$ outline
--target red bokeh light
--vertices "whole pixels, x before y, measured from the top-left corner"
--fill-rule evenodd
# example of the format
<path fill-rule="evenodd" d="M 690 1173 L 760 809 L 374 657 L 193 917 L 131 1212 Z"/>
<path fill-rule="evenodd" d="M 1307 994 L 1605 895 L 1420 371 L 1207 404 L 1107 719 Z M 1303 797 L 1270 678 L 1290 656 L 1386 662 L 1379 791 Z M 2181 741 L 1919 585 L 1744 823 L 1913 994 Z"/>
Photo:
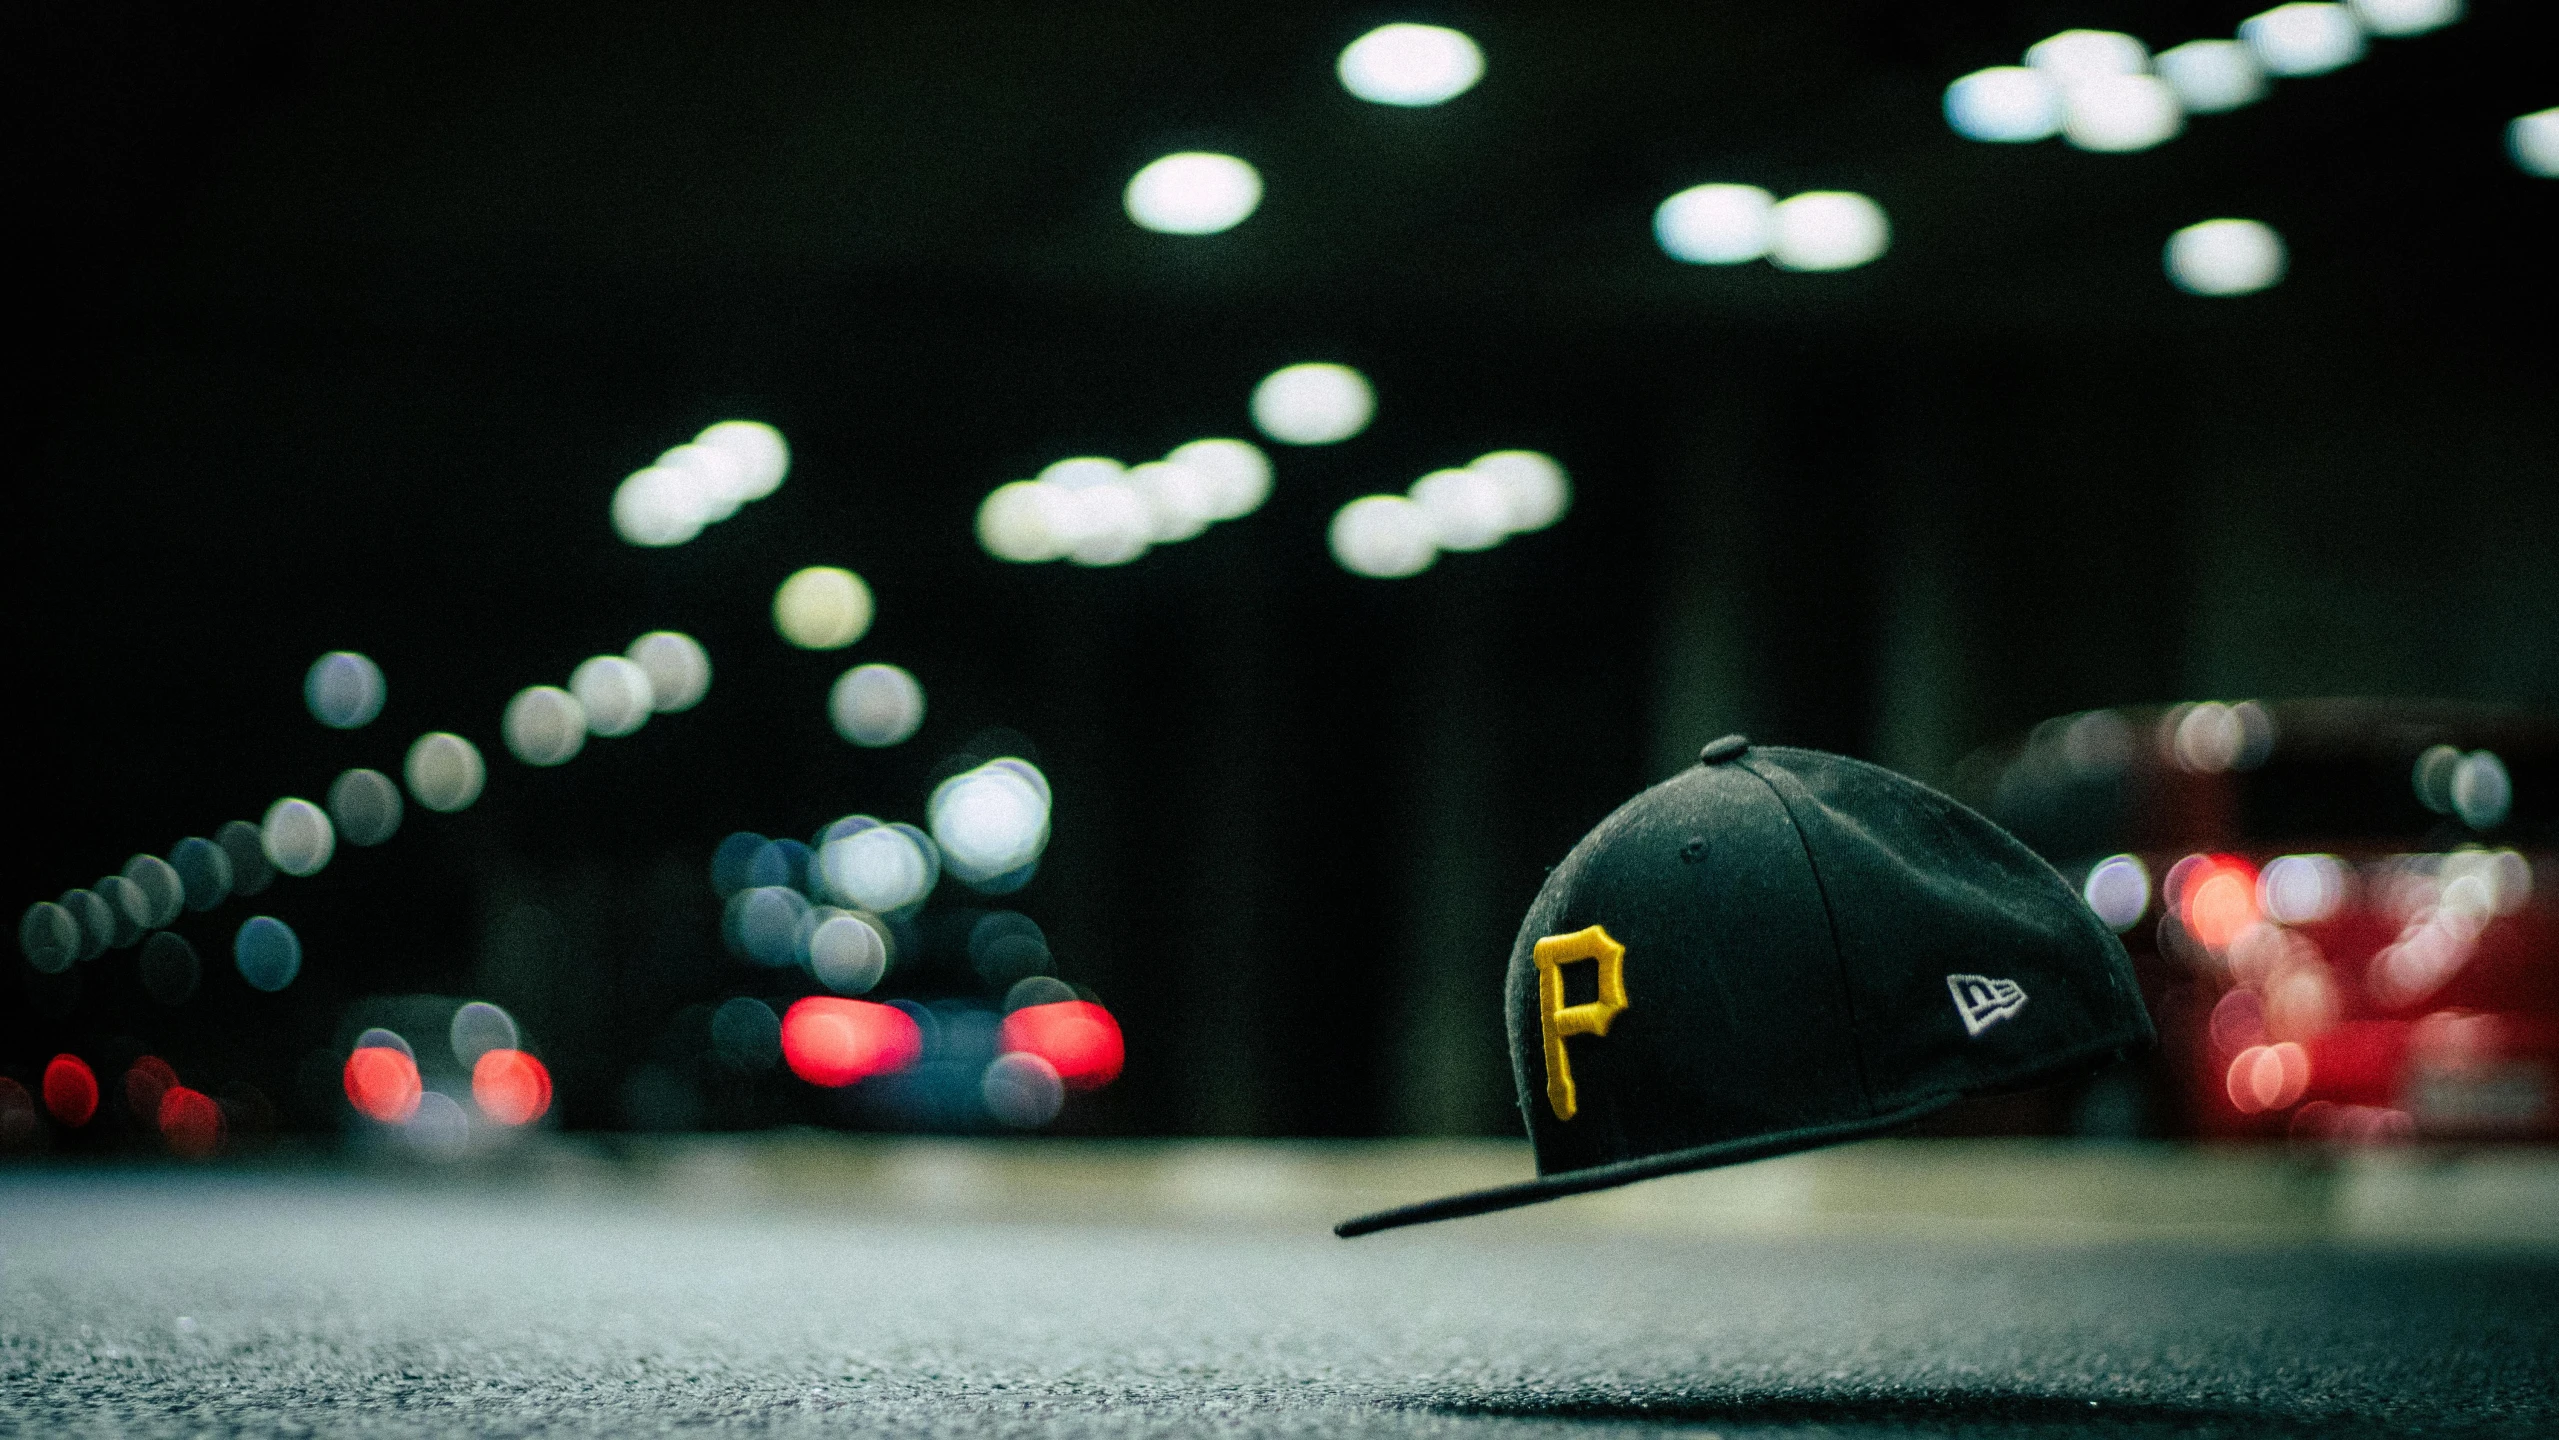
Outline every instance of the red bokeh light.
<path fill-rule="evenodd" d="M 921 1058 L 922 1036 L 915 1020 L 896 1007 L 840 997 L 810 996 L 792 1003 L 781 1022 L 781 1040 L 785 1061 L 794 1074 L 814 1084 L 838 1088 L 870 1076 L 901 1070 Z"/>
<path fill-rule="evenodd" d="M 386 1125 L 404 1122 L 417 1111 L 422 1091 L 422 1080 L 413 1059 L 401 1050 L 380 1046 L 366 1046 L 352 1051 L 343 1070 L 345 1094 L 359 1112 Z"/>
<path fill-rule="evenodd" d="M 552 1096 L 552 1083 L 546 1067 L 536 1057 L 517 1049 L 492 1049 L 483 1053 L 473 1066 L 472 1094 L 481 1111 L 498 1124 L 513 1126 L 529 1123 L 548 1111 Z"/>
<path fill-rule="evenodd" d="M 1101 1005 L 1079 1000 L 1027 1006 L 1006 1016 L 999 1033 L 999 1049 L 1006 1052 L 1026 1052 L 1047 1060 L 1070 1089 L 1092 1089 L 1107 1084 L 1119 1074 L 1124 1061 L 1124 1041 L 1116 1020 Z"/>
<path fill-rule="evenodd" d="M 173 1085 L 162 1094 L 157 1111 L 157 1124 L 172 1151 L 189 1158 L 202 1158 L 213 1153 L 222 1138 L 223 1120 L 220 1108 L 211 1097 L 181 1085 Z"/>
<path fill-rule="evenodd" d="M 2180 920 L 2189 935 L 2213 950 L 2223 949 L 2260 918 L 2254 868 L 2236 856 L 2215 855 L 2182 877 L 2175 900 Z"/>
<path fill-rule="evenodd" d="M 93 1117 L 99 1101 L 99 1088 L 92 1068 L 77 1056 L 66 1053 L 57 1055 L 47 1064 L 42 1081 L 42 1091 L 46 1108 L 58 1123 L 67 1127 L 79 1127 Z"/>
<path fill-rule="evenodd" d="M 127 1100 L 136 1116 L 156 1125 L 162 1099 L 167 1091 L 178 1084 L 178 1075 L 167 1062 L 155 1056 L 145 1055 L 134 1062 L 125 1075 L 124 1086 Z"/>

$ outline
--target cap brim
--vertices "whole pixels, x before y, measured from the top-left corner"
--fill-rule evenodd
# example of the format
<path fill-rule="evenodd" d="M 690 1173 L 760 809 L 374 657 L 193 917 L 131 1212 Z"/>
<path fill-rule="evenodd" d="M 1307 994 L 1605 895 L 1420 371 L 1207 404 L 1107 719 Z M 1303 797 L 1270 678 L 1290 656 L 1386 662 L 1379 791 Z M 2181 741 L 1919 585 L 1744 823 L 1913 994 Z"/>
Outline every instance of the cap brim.
<path fill-rule="evenodd" d="M 1339 1237 L 1350 1238 L 1406 1226 L 1500 1211 L 1665 1175 L 1734 1164 L 1880 1134 L 1903 1127 L 1964 1097 L 1948 1093 L 1884 1115 L 1740 1139 L 1554 1174 L 1519 1183 L 1445 1197 L 1344 1220 L 1333 1228 Z"/>

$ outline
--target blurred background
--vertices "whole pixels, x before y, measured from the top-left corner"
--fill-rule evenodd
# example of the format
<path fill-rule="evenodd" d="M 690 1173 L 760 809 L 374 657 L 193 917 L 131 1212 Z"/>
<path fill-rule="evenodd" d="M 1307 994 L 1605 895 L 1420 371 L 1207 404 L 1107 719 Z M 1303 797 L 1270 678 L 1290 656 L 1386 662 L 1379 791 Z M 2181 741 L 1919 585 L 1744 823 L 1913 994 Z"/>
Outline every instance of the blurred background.
<path fill-rule="evenodd" d="M 2530 0 L 1589 6 L 113 4 L 47 5 L 11 68 L 37 108 L 25 223 L 42 245 L 19 304 L 32 384 L 11 605 L 21 739 L 7 750 L 21 946 L 0 1012 L 0 1142 L 15 1154 L 223 1153 L 302 1134 L 461 1156 L 546 1131 L 844 1130 L 1140 1136 L 1491 1136 L 1517 1133 L 1497 996 L 1513 930 L 1548 867 L 1603 814 L 1725 732 L 1860 755 L 1946 788 L 2019 830 L 2127 937 L 2164 1034 L 2158 1055 L 2089 1084 L 1950 1111 L 1940 1132 L 2397 1144 L 2559 1137 L 2559 309 L 2559 16 Z"/>

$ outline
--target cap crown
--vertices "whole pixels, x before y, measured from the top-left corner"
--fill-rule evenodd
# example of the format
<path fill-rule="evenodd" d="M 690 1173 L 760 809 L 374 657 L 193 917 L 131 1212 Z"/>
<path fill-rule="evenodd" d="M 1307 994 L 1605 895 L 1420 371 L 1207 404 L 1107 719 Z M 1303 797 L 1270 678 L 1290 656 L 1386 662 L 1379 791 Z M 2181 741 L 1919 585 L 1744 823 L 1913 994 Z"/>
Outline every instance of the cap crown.
<path fill-rule="evenodd" d="M 1754 1154 L 1812 1144 L 1974 1092 L 2020 1084 L 2148 1040 L 2152 1034 L 2121 945 L 2052 868 L 1991 822 L 1939 793 L 1879 767 L 1810 750 L 1735 746 L 1632 799 L 1588 834 L 1553 872 L 1528 913 L 1509 960 L 1506 1006 L 1519 1098 L 1543 1176 L 1758 1139 Z"/>

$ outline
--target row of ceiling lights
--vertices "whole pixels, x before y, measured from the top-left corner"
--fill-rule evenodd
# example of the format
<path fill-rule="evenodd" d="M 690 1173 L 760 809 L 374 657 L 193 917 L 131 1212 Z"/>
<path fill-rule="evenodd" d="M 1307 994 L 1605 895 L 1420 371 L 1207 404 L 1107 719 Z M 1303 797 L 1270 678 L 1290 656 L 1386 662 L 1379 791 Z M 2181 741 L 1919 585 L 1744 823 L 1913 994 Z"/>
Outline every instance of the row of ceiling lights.
<path fill-rule="evenodd" d="M 1810 191 L 1784 201 L 1752 185 L 1712 184 L 1686 189 L 1661 202 L 1653 223 L 1656 239 L 1671 258 L 1698 264 L 1738 264 L 1765 258 L 1778 268 L 1797 272 L 1851 269 L 1883 254 L 1891 234 L 1882 208 L 1866 196 L 1844 191 Z M 1485 72 L 1482 51 L 1468 35 L 1446 27 L 1394 23 L 1373 30 L 1344 49 L 1335 67 L 1342 86 L 1355 97 L 1375 103 L 1416 108 L 1443 103 L 1473 87 Z M 1223 233 L 1250 217 L 1264 197 L 1259 171 L 1239 156 L 1188 150 L 1160 157 L 1138 170 L 1123 191 L 1124 208 L 1136 225 L 1160 233 L 1191 236 Z"/>
<path fill-rule="evenodd" d="M 2464 0 L 2295 0 L 2244 21 L 2236 39 L 2195 40 L 2153 55 L 2138 39 L 2118 32 L 2078 29 L 2061 32 L 2028 49 L 2024 64 L 1977 70 L 1947 87 L 1944 113 L 1957 133 L 1982 142 L 2025 143 L 2060 136 L 2082 150 L 2118 153 L 2149 149 L 2181 133 L 2187 114 L 2227 113 L 2264 98 L 2270 79 L 2326 74 L 2361 58 L 2369 36 L 2406 37 L 2428 33 L 2462 17 Z M 1672 259 L 1723 266 L 1763 259 L 1786 271 L 1851 269 L 1879 257 L 1890 243 L 1890 226 L 1880 205 L 1854 192 L 1813 190 L 1783 201 L 1754 185 L 1705 184 L 1670 195 L 1654 212 L 1654 238 Z M 1347 92 L 1375 103 L 1412 107 L 1441 104 L 1472 88 L 1484 75 L 1483 53 L 1470 37 L 1446 27 L 1397 23 L 1371 31 L 1343 50 L 1336 71 Z M 1264 191 L 1259 171 L 1238 156 L 1180 151 L 1139 169 L 1124 191 L 1126 212 L 1142 227 L 1166 234 L 1207 235 L 1231 229 L 1257 210 Z M 2237 295 L 2265 288 L 2280 279 L 2286 266 L 2281 239 L 2259 221 L 2215 220 L 2176 233 L 2164 254 L 2171 280 L 2192 294 Z M 2536 175 L 2559 175 L 2559 111 L 2519 117 L 2508 129 L 2508 147 L 2520 167 Z"/>
<path fill-rule="evenodd" d="M 2440 29 L 2462 17 L 2464 0 L 2347 0 L 2347 4 L 2298 2 L 2276 6 L 2241 23 L 2235 39 L 2197 39 L 2153 55 L 2139 39 L 2116 31 L 2065 30 L 2028 48 L 2021 65 L 1990 67 L 1961 77 L 1947 87 L 1943 108 L 1951 128 L 1968 139 L 1995 143 L 2031 143 L 2058 136 L 2085 152 L 2124 153 L 2151 149 L 2182 132 L 2187 115 L 2227 113 L 2264 99 L 2271 79 L 2327 74 L 2362 58 L 2368 37 L 2410 37 Z M 2184 228 L 2171 236 L 2162 257 L 2171 281 L 2191 294 L 2225 296 L 2263 291 L 2281 279 L 2289 263 L 2281 236 L 2260 221 L 2222 217 Z M 2520 117 L 2507 128 L 2508 151 L 2526 173 L 2559 177 L 2559 109 Z"/>
<path fill-rule="evenodd" d="M 2267 95 L 2270 78 L 2300 78 L 2329 73 L 2362 58 L 2368 36 L 2409 37 L 2430 32 L 2460 19 L 2463 0 L 2353 0 L 2349 3 L 2287 3 L 2243 21 L 2235 39 L 2197 39 L 2153 55 L 2139 39 L 2116 31 L 2067 29 L 2027 49 L 2022 65 L 1990 67 L 1959 78 L 1945 92 L 1944 111 L 1950 126 L 1966 138 L 1993 143 L 2031 143 L 2058 135 L 2084 151 L 2118 153 L 2149 149 L 2181 133 L 2187 114 L 2221 114 L 2253 104 Z"/>

